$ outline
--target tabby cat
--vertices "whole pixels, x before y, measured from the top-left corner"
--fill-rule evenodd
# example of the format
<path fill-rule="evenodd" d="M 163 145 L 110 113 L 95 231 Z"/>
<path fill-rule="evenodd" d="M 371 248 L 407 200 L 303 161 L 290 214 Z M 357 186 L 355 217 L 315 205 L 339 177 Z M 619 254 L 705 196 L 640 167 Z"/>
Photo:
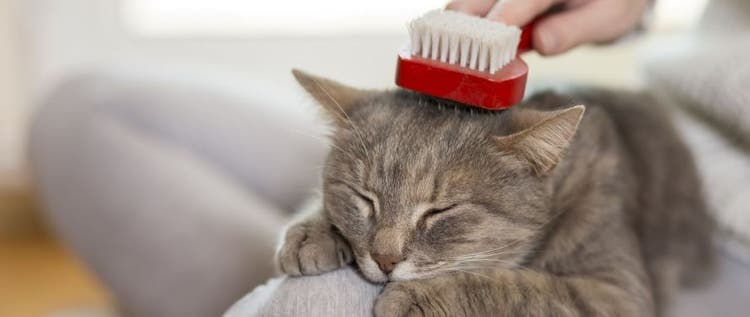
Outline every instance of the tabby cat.
<path fill-rule="evenodd" d="M 374 91 L 357 89 L 295 70 L 294 76 L 328 114 L 335 127 L 331 137 L 332 148 L 324 167 L 322 194 L 318 205 L 289 226 L 277 255 L 281 270 L 291 275 L 313 275 L 339 268 L 354 261 L 364 277 L 375 283 L 387 283 L 375 303 L 374 316 L 661 316 L 671 294 L 681 284 L 697 282 L 710 273 L 714 258 L 711 239 L 713 223 L 707 214 L 693 160 L 664 111 L 649 97 L 634 93 L 582 90 L 563 95 L 552 92 L 537 93 L 522 104 L 501 112 L 482 111 L 402 90 Z"/>

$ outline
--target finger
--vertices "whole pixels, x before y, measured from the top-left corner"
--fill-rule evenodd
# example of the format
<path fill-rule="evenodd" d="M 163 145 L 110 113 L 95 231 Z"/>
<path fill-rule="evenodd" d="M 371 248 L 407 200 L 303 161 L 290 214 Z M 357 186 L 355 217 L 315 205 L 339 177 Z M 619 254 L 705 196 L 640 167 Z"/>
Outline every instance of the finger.
<path fill-rule="evenodd" d="M 576 9 L 559 13 L 546 18 L 539 22 L 534 30 L 533 41 L 535 50 L 544 55 L 550 55 L 562 53 L 576 46 L 584 43 L 609 41 L 617 38 L 629 31 L 637 24 L 643 9 L 629 2 L 613 1 L 593 1 Z"/>
<path fill-rule="evenodd" d="M 498 0 L 456 0 L 449 2 L 445 9 L 462 12 L 473 15 L 482 16 L 486 15 L 497 1 Z"/>
<path fill-rule="evenodd" d="M 505 24 L 522 26 L 532 21 L 533 19 L 547 10 L 553 5 L 559 2 L 559 0 L 505 0 L 503 1 L 498 1 L 486 16 L 488 18 L 505 23 Z"/>

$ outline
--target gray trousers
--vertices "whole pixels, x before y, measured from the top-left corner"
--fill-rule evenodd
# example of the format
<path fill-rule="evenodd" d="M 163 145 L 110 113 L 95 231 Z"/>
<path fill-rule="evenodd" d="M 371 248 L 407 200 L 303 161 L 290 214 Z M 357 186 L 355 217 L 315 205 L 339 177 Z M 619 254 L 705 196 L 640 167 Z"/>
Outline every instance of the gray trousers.
<path fill-rule="evenodd" d="M 274 275 L 273 258 L 278 235 L 293 210 L 315 186 L 317 169 L 322 163 L 327 147 L 318 135 L 323 133 L 320 123 L 311 119 L 312 109 L 291 110 L 267 100 L 246 98 L 227 92 L 180 82 L 105 75 L 71 78 L 48 96 L 36 113 L 32 126 L 30 146 L 32 169 L 48 221 L 55 231 L 112 292 L 121 309 L 134 316 L 218 316 L 243 295 Z M 308 103 L 299 102 L 299 107 L 312 106 Z"/>
<path fill-rule="evenodd" d="M 236 303 L 226 312 L 225 317 L 274 316 L 341 316 L 360 317 L 371 316 L 373 304 L 376 297 L 382 289 L 381 285 L 372 284 L 362 278 L 353 268 L 349 267 L 317 276 L 311 276 L 295 278 L 278 277 L 259 287 Z"/>

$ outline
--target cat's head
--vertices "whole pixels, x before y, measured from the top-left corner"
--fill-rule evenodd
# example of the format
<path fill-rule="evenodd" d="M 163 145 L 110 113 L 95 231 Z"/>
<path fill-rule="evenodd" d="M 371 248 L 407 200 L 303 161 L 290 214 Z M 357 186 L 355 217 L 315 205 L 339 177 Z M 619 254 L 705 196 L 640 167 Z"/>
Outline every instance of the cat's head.
<path fill-rule="evenodd" d="M 325 164 L 323 176 L 323 201 L 326 215 L 334 227 L 349 242 L 361 272 L 374 282 L 423 278 L 444 272 L 472 270 L 489 267 L 513 267 L 519 265 L 543 236 L 543 227 L 552 216 L 549 178 L 574 135 L 584 110 L 583 105 L 553 112 L 516 109 L 493 113 L 468 109 L 446 102 L 404 91 L 370 91 L 351 88 L 333 81 L 294 71 L 295 77 L 322 107 L 335 126 L 331 138 L 332 148 Z"/>

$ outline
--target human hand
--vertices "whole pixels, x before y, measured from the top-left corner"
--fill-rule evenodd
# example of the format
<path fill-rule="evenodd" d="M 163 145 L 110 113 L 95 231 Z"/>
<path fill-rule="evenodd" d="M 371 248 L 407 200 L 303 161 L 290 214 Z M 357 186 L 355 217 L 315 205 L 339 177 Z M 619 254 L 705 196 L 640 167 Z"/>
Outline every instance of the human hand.
<path fill-rule="evenodd" d="M 543 55 L 553 55 L 562 53 L 576 46 L 587 43 L 600 43 L 614 40 L 634 29 L 639 24 L 642 15 L 647 8 L 650 0 L 470 0 L 454 0 L 447 5 L 447 9 L 485 17 L 511 25 L 523 26 L 555 5 L 560 5 L 562 9 L 539 20 L 534 30 L 532 38 L 534 49 Z"/>

